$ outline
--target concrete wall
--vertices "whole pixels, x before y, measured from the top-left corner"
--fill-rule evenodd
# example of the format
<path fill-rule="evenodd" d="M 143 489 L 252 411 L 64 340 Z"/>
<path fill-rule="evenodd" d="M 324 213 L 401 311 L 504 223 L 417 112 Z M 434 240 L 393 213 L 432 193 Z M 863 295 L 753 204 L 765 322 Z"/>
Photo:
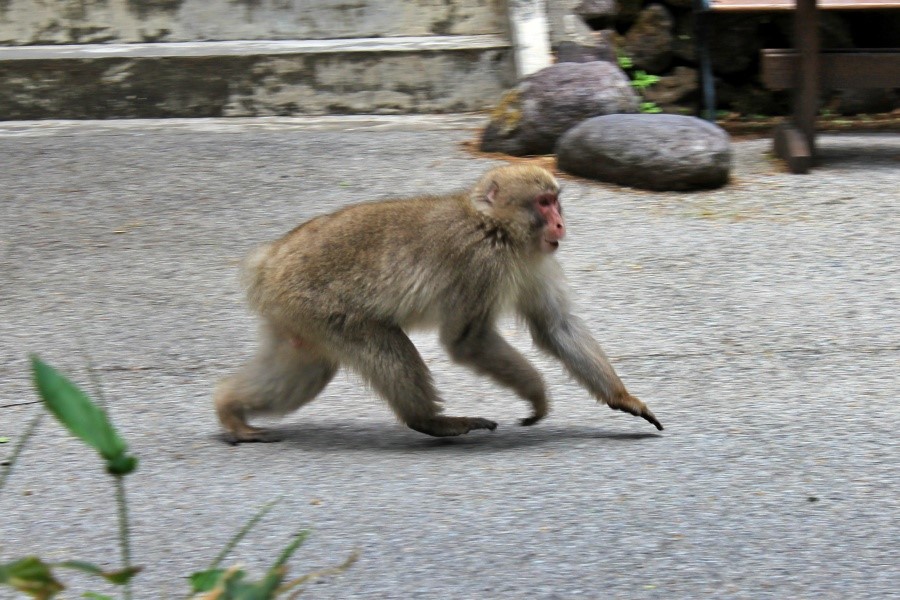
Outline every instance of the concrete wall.
<path fill-rule="evenodd" d="M 357 38 L 401 36 L 503 34 L 506 30 L 505 0 L 0 0 L 0 45 L 19 45 L 85 43 L 173 42 L 178 41 Z"/>

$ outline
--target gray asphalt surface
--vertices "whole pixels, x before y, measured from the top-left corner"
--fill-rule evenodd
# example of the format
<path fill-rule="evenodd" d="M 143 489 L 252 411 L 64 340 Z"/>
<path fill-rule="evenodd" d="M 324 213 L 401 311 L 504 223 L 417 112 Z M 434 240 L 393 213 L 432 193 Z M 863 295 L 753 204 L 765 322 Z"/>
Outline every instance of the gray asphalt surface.
<path fill-rule="evenodd" d="M 237 529 L 267 501 L 283 499 L 229 558 L 260 574 L 299 528 L 314 530 L 291 563 L 293 575 L 337 564 L 356 548 L 362 557 L 347 573 L 308 585 L 305 598 L 900 598 L 900 454 L 897 441 L 900 351 L 900 136 L 823 135 L 824 164 L 808 176 L 790 175 L 767 157 L 768 140 L 735 142 L 734 182 L 724 189 L 699 193 L 649 193 L 567 178 L 563 197 L 570 233 L 558 256 L 566 269 L 579 307 L 632 392 L 646 401 L 667 428 L 659 434 L 645 421 L 598 406 L 552 362 L 533 352 L 527 333 L 510 320 L 503 330 L 545 373 L 555 404 L 549 419 L 530 429 L 515 425 L 528 408 L 506 391 L 451 364 L 429 334 L 414 336 L 447 399 L 447 413 L 496 419 L 498 430 L 438 441 L 397 425 L 387 407 L 353 375 L 341 374 L 314 404 L 273 424 L 286 437 L 282 443 L 231 447 L 222 443 L 210 402 L 212 385 L 253 353 L 255 328 L 237 284 L 237 263 L 248 250 L 312 216 L 355 201 L 461 188 L 497 162 L 469 155 L 460 144 L 473 137 L 477 119 L 359 119 L 0 124 L 0 437 L 0 457 L 6 457 L 36 411 L 25 354 L 35 351 L 89 389 L 88 359 L 96 366 L 115 423 L 142 462 L 129 480 L 135 562 L 147 568 L 136 580 L 136 598 L 183 598 L 187 573 L 205 567 Z M 53 561 L 76 557 L 112 568 L 118 564 L 113 490 L 96 457 L 46 418 L 23 453 L 0 497 L 0 562 L 33 552 Z M 83 589 L 110 590 L 65 574 Z"/>

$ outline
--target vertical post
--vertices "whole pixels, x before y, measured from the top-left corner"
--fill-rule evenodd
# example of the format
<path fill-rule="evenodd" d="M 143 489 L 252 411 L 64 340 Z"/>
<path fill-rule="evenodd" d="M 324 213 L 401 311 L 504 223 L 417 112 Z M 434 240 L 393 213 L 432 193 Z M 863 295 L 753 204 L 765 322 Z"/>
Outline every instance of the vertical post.
<path fill-rule="evenodd" d="M 798 54 L 797 77 L 793 106 L 795 125 L 806 139 L 811 157 L 815 158 L 815 124 L 819 101 L 820 55 L 816 0 L 797 0 L 794 22 L 794 44 Z"/>
<path fill-rule="evenodd" d="M 700 117 L 714 123 L 716 108 L 714 75 L 713 75 L 709 50 L 709 21 L 711 17 L 708 0 L 694 0 L 695 22 L 695 47 L 697 52 L 700 68 Z"/>
<path fill-rule="evenodd" d="M 524 77 L 551 65 L 551 56 L 550 39 L 545 0 L 509 0 L 508 6 L 510 27 L 515 56 L 516 74 L 518 78 Z"/>

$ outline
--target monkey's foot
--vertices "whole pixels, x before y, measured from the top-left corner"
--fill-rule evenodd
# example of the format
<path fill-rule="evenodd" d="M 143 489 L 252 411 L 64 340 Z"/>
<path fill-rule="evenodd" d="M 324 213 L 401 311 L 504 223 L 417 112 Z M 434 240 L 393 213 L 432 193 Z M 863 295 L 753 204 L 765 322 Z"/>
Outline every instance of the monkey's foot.
<path fill-rule="evenodd" d="M 535 424 L 544 418 L 546 414 L 539 414 L 535 413 L 529 417 L 520 419 L 518 423 L 522 426 L 530 426 Z"/>
<path fill-rule="evenodd" d="M 487 429 L 493 431 L 497 426 L 497 422 L 482 418 L 436 416 L 431 418 L 415 422 L 407 423 L 407 426 L 416 431 L 429 435 L 437 437 L 445 437 L 462 435 L 476 429 Z"/>
<path fill-rule="evenodd" d="M 269 443 L 281 441 L 277 434 L 271 431 L 247 425 L 244 425 L 240 427 L 232 430 L 226 434 L 226 441 L 231 445 L 236 445 L 242 443 Z"/>
<path fill-rule="evenodd" d="M 641 401 L 637 398 L 627 393 L 623 396 L 607 402 L 608 406 L 614 410 L 619 410 L 643 418 L 652 424 L 659 430 L 664 430 L 663 426 L 657 419 L 649 408 Z"/>

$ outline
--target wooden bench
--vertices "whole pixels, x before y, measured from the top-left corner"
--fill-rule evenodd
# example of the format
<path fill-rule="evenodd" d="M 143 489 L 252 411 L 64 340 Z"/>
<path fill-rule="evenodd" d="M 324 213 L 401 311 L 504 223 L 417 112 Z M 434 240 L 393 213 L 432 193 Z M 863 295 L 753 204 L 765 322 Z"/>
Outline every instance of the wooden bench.
<path fill-rule="evenodd" d="M 854 50 L 820 50 L 817 10 L 880 10 L 900 8 L 900 0 L 795 0 L 694 0 L 697 14 L 697 38 L 701 85 L 705 118 L 715 120 L 715 102 L 713 80 L 708 45 L 708 15 L 714 12 L 755 12 L 794 11 L 794 50 L 763 50 L 761 58 L 762 80 L 769 89 L 794 89 L 792 115 L 788 122 L 776 129 L 774 136 L 775 154 L 786 160 L 791 172 L 807 173 L 815 158 L 815 125 L 820 89 L 875 88 L 900 87 L 900 49 Z"/>

